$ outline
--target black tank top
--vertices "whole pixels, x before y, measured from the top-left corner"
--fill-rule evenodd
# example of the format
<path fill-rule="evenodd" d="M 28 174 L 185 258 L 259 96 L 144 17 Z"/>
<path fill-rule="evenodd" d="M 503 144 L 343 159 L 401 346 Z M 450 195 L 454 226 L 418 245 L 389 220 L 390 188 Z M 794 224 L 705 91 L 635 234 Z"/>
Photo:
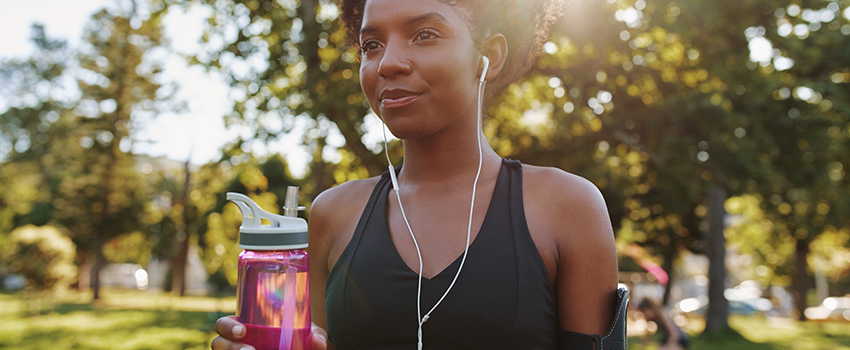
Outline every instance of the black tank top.
<path fill-rule="evenodd" d="M 426 350 L 449 349 L 557 349 L 558 326 L 555 294 L 546 269 L 527 228 L 522 199 L 522 169 L 519 161 L 503 160 L 494 193 L 479 234 L 470 245 L 466 262 L 455 286 L 423 326 L 423 343 Z M 386 172 L 376 186 L 362 215 L 351 240 L 330 272 L 326 287 L 326 304 L 329 338 L 338 350 L 361 349 L 416 349 L 418 328 L 416 302 L 418 274 L 405 264 L 392 243 L 387 226 L 387 196 L 391 189 L 391 180 Z M 458 269 L 461 260 L 459 256 L 452 264 L 431 279 L 423 278 L 421 302 L 423 314 L 433 306 L 446 290 Z"/>

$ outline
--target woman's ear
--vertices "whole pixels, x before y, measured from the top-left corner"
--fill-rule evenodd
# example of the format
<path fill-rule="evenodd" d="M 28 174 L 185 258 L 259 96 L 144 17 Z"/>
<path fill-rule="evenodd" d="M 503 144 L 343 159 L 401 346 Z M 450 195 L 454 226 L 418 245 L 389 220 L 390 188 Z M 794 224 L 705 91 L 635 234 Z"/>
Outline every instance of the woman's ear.
<path fill-rule="evenodd" d="M 495 78 L 501 71 L 504 67 L 508 53 L 508 48 L 506 39 L 504 35 L 500 33 L 497 33 L 490 36 L 484 40 L 482 49 L 483 55 L 488 57 L 489 61 L 489 68 L 485 78 L 485 80 L 489 81 Z"/>

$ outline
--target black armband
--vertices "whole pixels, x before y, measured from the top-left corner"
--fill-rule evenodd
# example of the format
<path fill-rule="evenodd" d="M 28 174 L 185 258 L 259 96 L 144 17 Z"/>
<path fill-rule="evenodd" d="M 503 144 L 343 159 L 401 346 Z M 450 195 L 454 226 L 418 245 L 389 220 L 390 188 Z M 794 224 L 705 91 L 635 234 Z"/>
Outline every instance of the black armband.
<path fill-rule="evenodd" d="M 623 350 L 627 349 L 626 325 L 627 312 L 629 299 L 629 291 L 623 288 L 617 290 L 617 296 L 615 313 L 612 324 L 606 334 L 601 336 L 596 334 L 589 335 L 585 334 L 560 330 L 558 340 L 558 350 Z"/>

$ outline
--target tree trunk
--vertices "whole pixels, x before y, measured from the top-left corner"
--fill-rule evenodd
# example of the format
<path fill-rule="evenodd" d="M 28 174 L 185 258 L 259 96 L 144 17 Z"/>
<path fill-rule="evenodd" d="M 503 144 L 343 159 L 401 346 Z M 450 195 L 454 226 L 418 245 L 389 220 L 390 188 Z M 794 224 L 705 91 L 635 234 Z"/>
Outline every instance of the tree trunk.
<path fill-rule="evenodd" d="M 794 277 L 792 285 L 792 294 L 794 301 L 795 307 L 798 313 L 798 319 L 804 321 L 807 319 L 804 313 L 805 308 L 808 306 L 807 299 L 807 293 L 811 286 L 811 278 L 807 271 L 807 258 L 809 251 L 809 239 L 798 239 L 795 246 L 795 268 Z"/>
<path fill-rule="evenodd" d="M 91 285 L 91 273 L 92 267 L 89 261 L 88 257 L 88 253 L 80 251 L 77 255 L 79 260 L 78 275 L 77 291 L 86 291 Z"/>
<path fill-rule="evenodd" d="M 708 295 L 709 301 L 706 319 L 706 326 L 704 332 L 709 333 L 716 332 L 728 328 L 728 302 L 724 295 L 726 274 L 725 265 L 725 251 L 724 220 L 725 213 L 724 203 L 726 199 L 726 193 L 725 186 L 717 183 L 713 183 L 709 186 L 707 199 L 709 212 L 709 226 L 707 250 L 709 261 L 709 278 Z"/>
<path fill-rule="evenodd" d="M 673 278 L 673 262 L 677 256 L 677 249 L 673 247 L 671 242 L 671 245 L 665 249 L 664 257 L 664 261 L 661 266 L 663 270 L 667 273 L 668 278 L 667 285 L 666 283 L 662 301 L 662 305 L 669 309 L 670 295 L 672 290 Z"/>
<path fill-rule="evenodd" d="M 188 257 L 189 243 L 188 235 L 183 231 L 178 232 L 178 253 L 172 262 L 173 279 L 172 280 L 172 291 L 174 291 L 180 296 L 184 296 L 186 289 L 186 270 Z"/>
<path fill-rule="evenodd" d="M 302 35 L 304 35 L 303 41 L 299 45 L 307 67 L 307 72 L 304 78 L 305 86 L 310 86 L 311 83 L 315 83 L 315 79 L 312 75 L 319 67 L 321 61 L 318 55 L 318 42 L 321 29 L 320 25 L 316 21 L 316 11 L 317 5 L 316 0 L 302 0 L 299 9 L 299 16 L 302 21 Z"/>
<path fill-rule="evenodd" d="M 187 230 L 189 225 L 188 208 L 188 195 L 190 191 L 190 182 L 191 174 L 189 166 L 189 161 L 187 160 L 184 165 L 185 175 L 185 179 L 182 193 L 179 202 L 182 211 L 181 213 L 183 224 L 183 229 L 178 231 L 176 235 L 176 240 L 177 254 L 172 260 L 172 291 L 175 291 L 181 297 L 185 295 L 186 285 L 186 270 L 188 258 L 189 242 L 189 235 Z"/>
<path fill-rule="evenodd" d="M 100 300 L 100 291 L 102 280 L 101 282 L 100 273 L 102 269 L 106 264 L 106 260 L 103 252 L 103 248 L 105 244 L 105 239 L 102 233 L 96 237 L 95 250 L 95 261 L 92 267 L 91 276 L 91 286 L 93 293 L 93 300 Z"/>

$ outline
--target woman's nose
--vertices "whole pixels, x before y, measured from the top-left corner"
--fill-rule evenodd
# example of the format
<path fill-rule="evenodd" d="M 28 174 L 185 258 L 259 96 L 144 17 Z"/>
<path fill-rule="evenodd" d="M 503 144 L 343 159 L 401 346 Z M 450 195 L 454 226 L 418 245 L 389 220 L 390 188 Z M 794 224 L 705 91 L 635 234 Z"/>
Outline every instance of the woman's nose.
<path fill-rule="evenodd" d="M 409 74 L 412 70 L 412 66 L 402 42 L 391 42 L 384 48 L 378 69 L 378 73 L 384 78 L 402 76 Z"/>

